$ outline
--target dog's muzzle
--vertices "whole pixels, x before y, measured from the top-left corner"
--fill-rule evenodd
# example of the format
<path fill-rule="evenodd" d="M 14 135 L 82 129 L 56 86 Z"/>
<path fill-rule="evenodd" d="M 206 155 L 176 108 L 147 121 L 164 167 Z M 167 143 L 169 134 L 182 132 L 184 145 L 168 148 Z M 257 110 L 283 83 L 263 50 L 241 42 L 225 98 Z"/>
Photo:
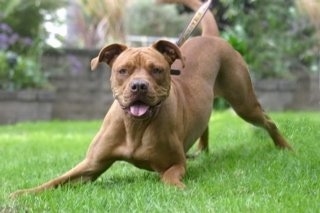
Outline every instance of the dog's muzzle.
<path fill-rule="evenodd" d="M 135 118 L 144 118 L 151 117 L 155 112 L 158 107 L 161 103 L 161 102 L 158 103 L 154 105 L 150 103 L 150 100 L 148 100 L 147 96 L 149 89 L 149 83 L 143 79 L 134 79 L 130 82 L 130 86 L 131 100 L 129 104 L 127 104 L 123 105 L 119 102 L 123 109 L 131 116 Z"/>

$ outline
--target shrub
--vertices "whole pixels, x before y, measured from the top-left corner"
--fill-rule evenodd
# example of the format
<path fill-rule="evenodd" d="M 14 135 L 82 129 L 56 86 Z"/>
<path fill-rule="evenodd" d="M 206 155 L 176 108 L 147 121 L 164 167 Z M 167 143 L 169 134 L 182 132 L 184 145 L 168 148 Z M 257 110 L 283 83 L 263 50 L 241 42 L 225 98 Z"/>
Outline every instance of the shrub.
<path fill-rule="evenodd" d="M 39 88 L 44 86 L 47 82 L 44 74 L 40 70 L 40 66 L 37 59 L 38 53 L 34 51 L 34 48 L 37 48 L 38 44 L 34 41 L 27 37 L 21 36 L 17 33 L 7 24 L 1 22 L 0 27 L 0 89 L 10 91 L 28 88 Z"/>
<path fill-rule="evenodd" d="M 44 46 L 44 38 L 46 33 L 42 25 L 45 19 L 45 14 L 61 6 L 64 0 L 29 1 L 17 0 L 8 1 L 0 0 L 1 5 L 0 12 L 0 89 L 5 90 L 16 90 L 28 88 L 38 88 L 46 86 L 47 81 L 46 76 L 40 69 L 40 59 Z"/>
<path fill-rule="evenodd" d="M 42 88 L 47 85 L 47 81 L 46 77 L 40 70 L 38 63 L 34 59 L 22 56 L 17 55 L 12 52 L 0 52 L 0 89 L 10 91 L 29 88 Z"/>
<path fill-rule="evenodd" d="M 306 17 L 299 13 L 295 5 L 295 1 L 291 0 L 267 1 L 269 0 L 248 0 L 241 2 L 234 0 L 220 0 L 223 4 L 228 5 L 228 10 L 226 14 L 231 22 L 230 26 L 226 28 L 224 35 L 236 49 L 240 47 L 240 51 L 244 56 L 256 78 L 277 77 L 284 77 L 290 74 L 290 71 L 295 71 L 303 67 L 310 71 L 316 64 L 315 52 L 314 48 L 316 43 L 314 30 Z"/>

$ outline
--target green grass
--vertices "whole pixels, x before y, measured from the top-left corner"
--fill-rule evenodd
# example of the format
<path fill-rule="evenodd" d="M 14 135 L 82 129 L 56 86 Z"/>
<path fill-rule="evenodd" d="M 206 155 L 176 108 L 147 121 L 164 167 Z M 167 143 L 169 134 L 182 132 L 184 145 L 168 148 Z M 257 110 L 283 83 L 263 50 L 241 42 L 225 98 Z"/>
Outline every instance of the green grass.
<path fill-rule="evenodd" d="M 320 112 L 300 112 L 272 113 L 271 117 L 277 122 L 281 130 L 293 146 L 296 152 L 282 151 L 276 149 L 265 132 L 242 121 L 230 111 L 225 112 L 216 112 L 211 119 L 210 132 L 210 153 L 188 161 L 187 173 L 183 181 L 188 187 L 184 190 L 180 190 L 173 187 L 166 186 L 161 183 L 157 174 L 137 169 L 131 165 L 123 162 L 116 163 L 94 183 L 72 186 L 70 185 L 36 195 L 27 195 L 14 200 L 8 198 L 8 194 L 18 189 L 37 185 L 54 177 L 69 169 L 82 159 L 91 140 L 99 128 L 100 121 L 80 122 L 50 122 L 26 123 L 9 126 L 0 126 L 0 143 L 1 177 L 0 212 L 224 212 L 320 212 Z"/>

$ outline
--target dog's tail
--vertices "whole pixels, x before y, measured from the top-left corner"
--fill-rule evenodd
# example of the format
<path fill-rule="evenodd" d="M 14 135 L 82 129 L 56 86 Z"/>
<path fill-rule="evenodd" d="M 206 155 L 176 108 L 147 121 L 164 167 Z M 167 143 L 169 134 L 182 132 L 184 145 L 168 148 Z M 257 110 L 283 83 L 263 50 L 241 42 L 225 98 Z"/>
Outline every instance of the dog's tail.
<path fill-rule="evenodd" d="M 217 24 L 215 19 L 212 13 L 208 10 L 204 16 L 200 24 L 200 25 L 202 32 L 202 36 L 219 36 L 219 32 Z M 203 3 L 199 0 L 158 0 L 159 3 L 174 3 L 183 4 L 188 7 L 194 11 L 197 11 L 200 7 L 202 4 Z"/>

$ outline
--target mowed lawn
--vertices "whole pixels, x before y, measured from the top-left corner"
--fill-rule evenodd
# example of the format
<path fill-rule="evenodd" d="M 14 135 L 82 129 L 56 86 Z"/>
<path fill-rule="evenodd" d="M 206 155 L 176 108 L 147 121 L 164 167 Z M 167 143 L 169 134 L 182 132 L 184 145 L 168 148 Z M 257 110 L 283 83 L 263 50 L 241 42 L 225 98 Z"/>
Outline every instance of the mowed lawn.
<path fill-rule="evenodd" d="M 9 200 L 8 195 L 17 189 L 34 186 L 59 175 L 71 168 L 82 159 L 91 140 L 99 128 L 101 121 L 77 122 L 63 122 L 57 121 L 51 122 L 25 123 L 8 126 L 0 126 L 0 185 L 0 212 L 138 212 L 267 212 L 320 212 L 320 112 L 299 112 L 271 113 L 271 116 L 276 122 L 283 133 L 294 148 L 294 152 L 280 150 L 274 147 L 272 141 L 265 132 L 244 122 L 231 111 L 214 112 L 210 122 L 210 152 L 188 160 L 187 173 L 183 181 L 188 187 L 183 190 L 163 185 L 159 180 L 159 176 L 155 173 L 138 169 L 131 165 L 124 162 L 116 163 L 94 183 L 79 185 L 70 185 L 36 195 L 29 195 Z"/>

